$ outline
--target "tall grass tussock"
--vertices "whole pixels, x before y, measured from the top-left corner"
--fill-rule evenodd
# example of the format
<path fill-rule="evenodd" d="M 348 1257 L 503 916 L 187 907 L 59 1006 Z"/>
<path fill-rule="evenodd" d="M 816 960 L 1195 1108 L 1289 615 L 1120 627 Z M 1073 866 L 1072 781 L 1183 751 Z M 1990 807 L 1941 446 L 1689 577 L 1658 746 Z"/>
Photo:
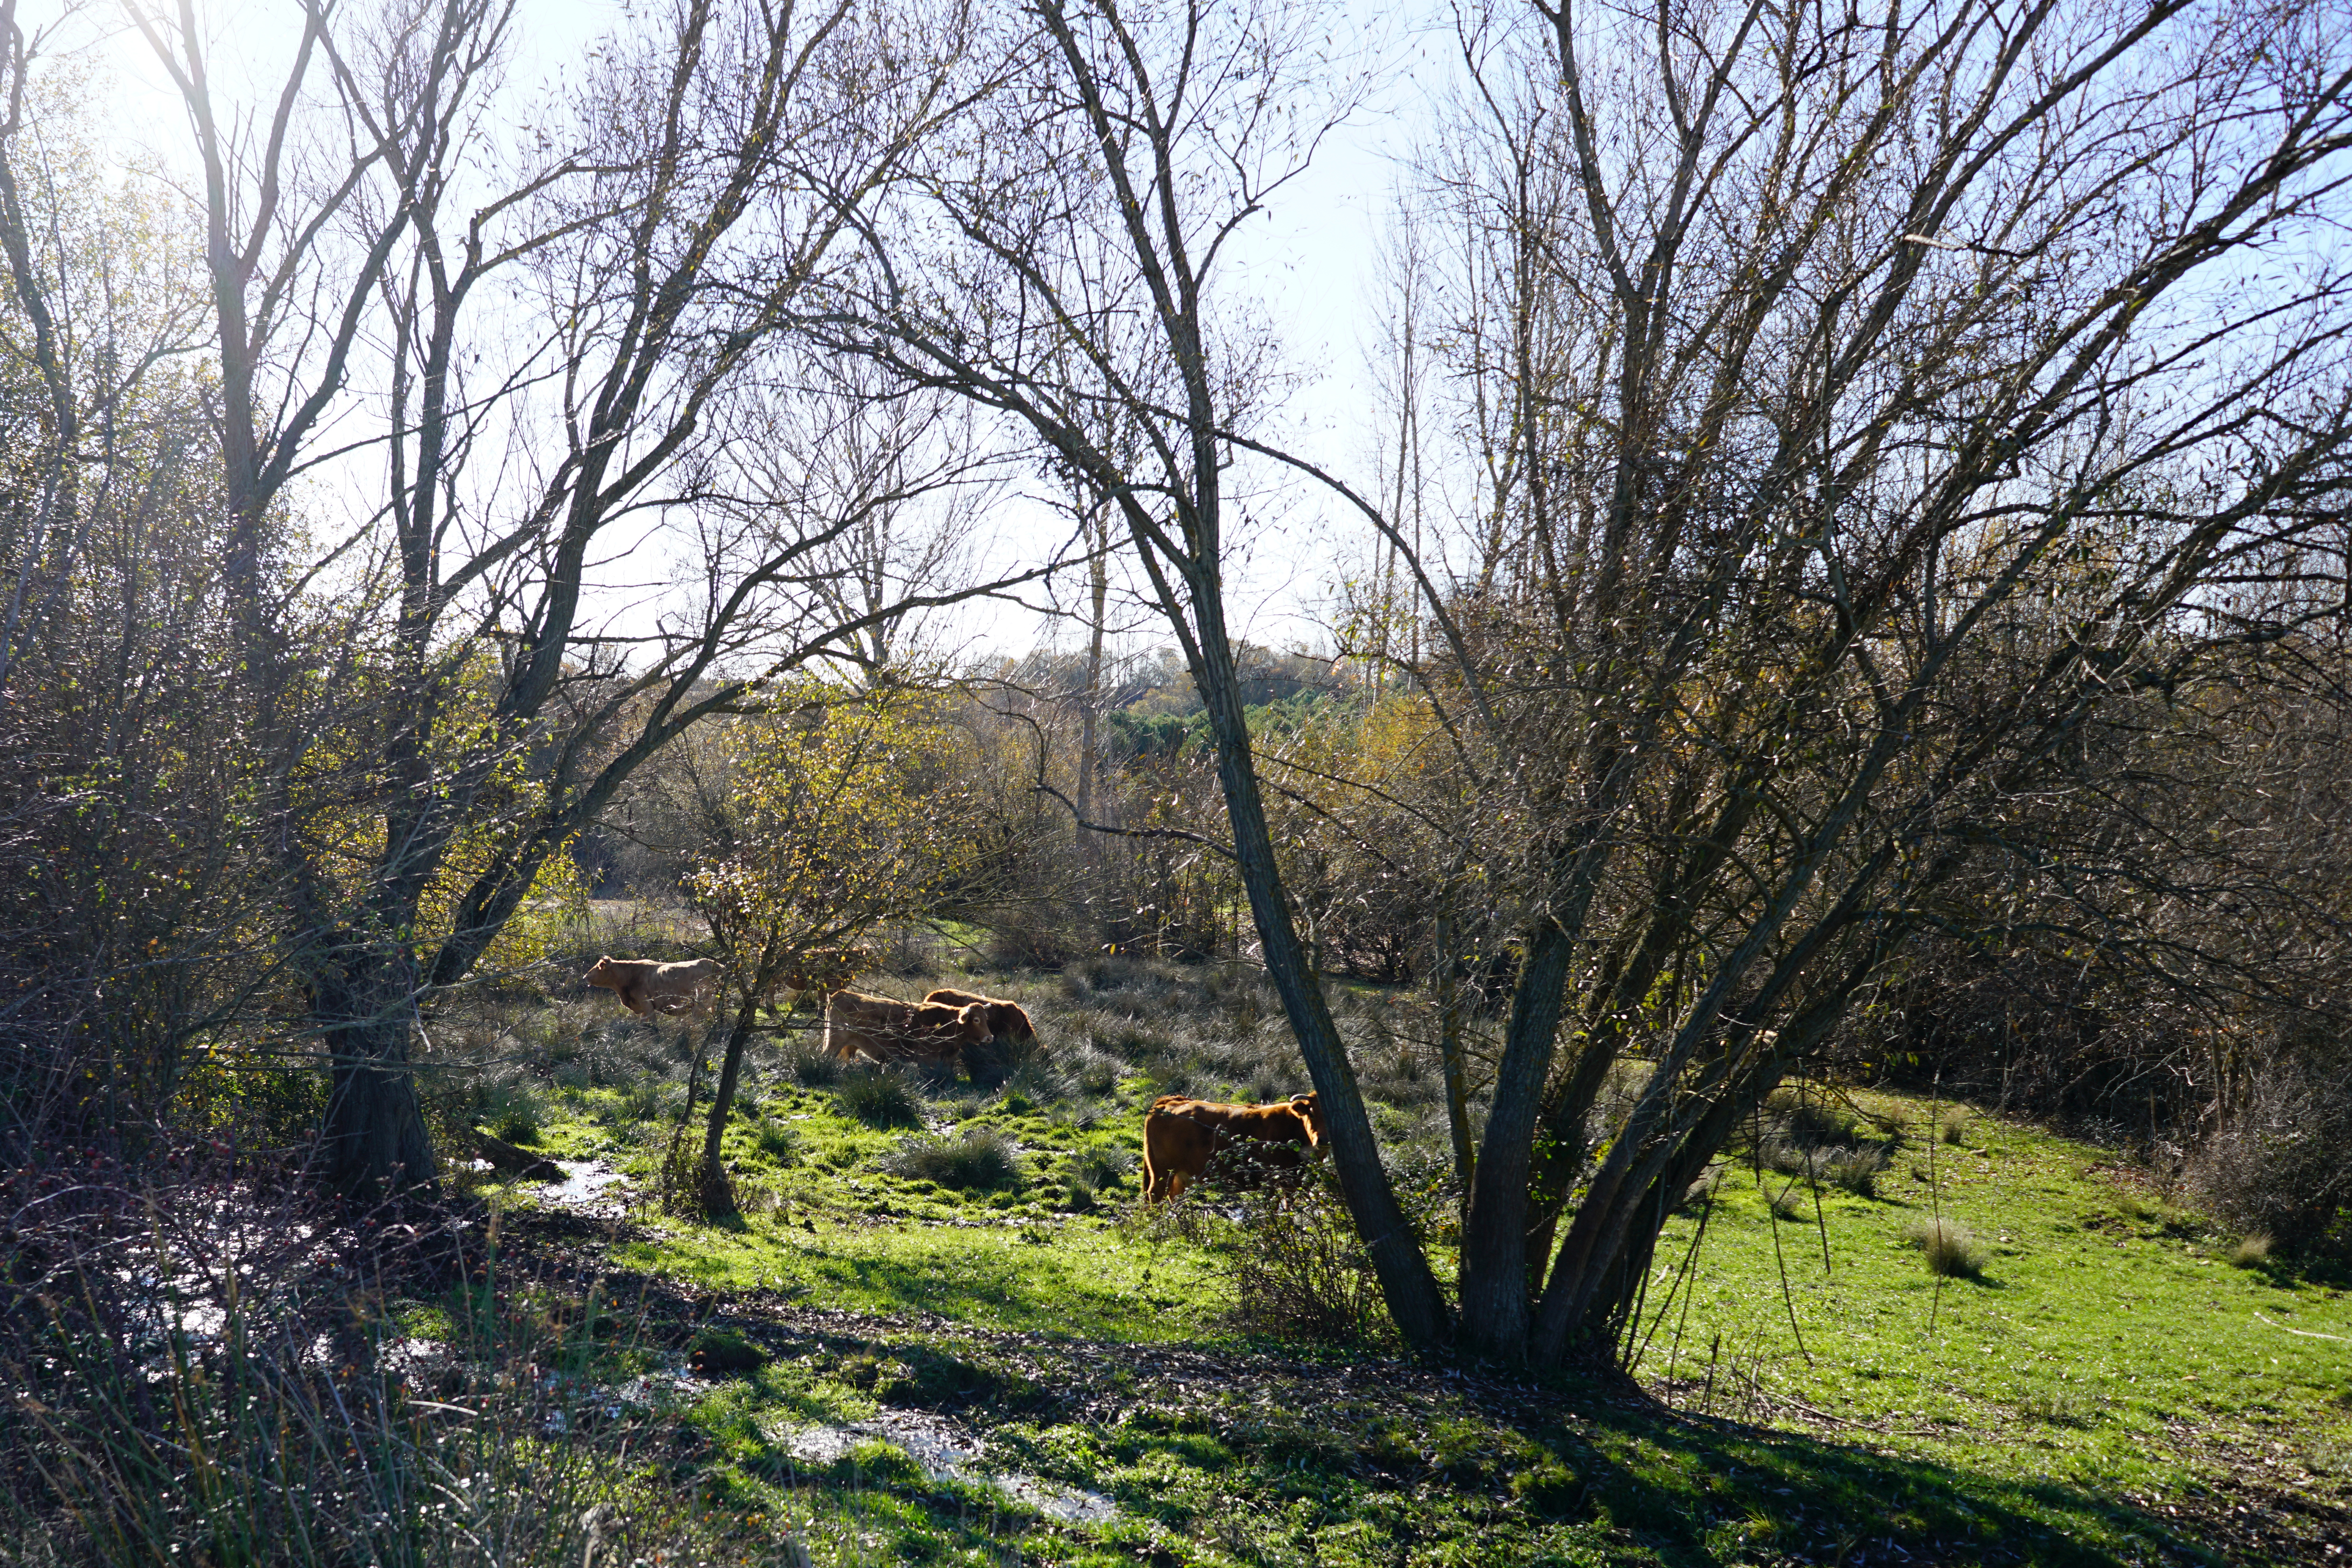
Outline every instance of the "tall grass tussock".
<path fill-rule="evenodd" d="M 845 1073 L 834 1088 L 833 1098 L 837 1113 L 874 1129 L 918 1128 L 922 1125 L 921 1101 L 914 1087 L 901 1074 L 877 1070 L 861 1070 Z"/>
<path fill-rule="evenodd" d="M 958 1138 L 918 1137 L 905 1140 L 878 1162 L 887 1172 L 911 1180 L 927 1180 L 952 1189 L 992 1192 L 1019 1190 L 1024 1184 L 1024 1173 L 1011 1140 L 992 1130 L 969 1131 Z"/>
<path fill-rule="evenodd" d="M 1976 1279 L 1981 1276 L 1985 1262 L 1984 1252 L 1966 1227 L 1954 1222 L 1923 1216 L 1911 1222 L 1903 1231 L 1906 1241 L 1921 1251 L 1931 1273 L 1951 1278 Z"/>

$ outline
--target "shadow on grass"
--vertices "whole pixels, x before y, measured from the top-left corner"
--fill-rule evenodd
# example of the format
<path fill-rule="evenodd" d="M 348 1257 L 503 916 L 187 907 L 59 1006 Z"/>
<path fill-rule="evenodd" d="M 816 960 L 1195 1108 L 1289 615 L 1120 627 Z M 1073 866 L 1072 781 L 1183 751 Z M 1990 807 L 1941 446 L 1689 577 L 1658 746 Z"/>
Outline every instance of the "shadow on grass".
<path fill-rule="evenodd" d="M 1226 1561 L 1276 1564 L 1370 1561 L 1559 1563 L 1598 1562 L 1709 1568 L 1751 1563 L 1990 1564 L 2069 1568 L 2259 1560 L 2199 1539 L 2119 1501 L 2053 1482 L 2010 1483 L 1926 1460 L 1880 1455 L 1853 1446 L 1620 1407 L 1607 1400 L 1568 1400 L 1537 1420 L 1479 1421 L 1472 1410 L 1425 1419 L 1362 1416 L 1345 1404 L 1315 1407 L 1291 1395 L 1291 1408 L 1235 1421 L 1227 1413 L 1128 1411 L 1115 1421 L 1034 1422 L 998 1438 L 1013 1459 L 1116 1497 L 1124 1519 L 1093 1542 L 1120 1542 L 1151 1563 Z M 931 1528 L 950 1542 L 971 1527 L 965 1500 L 929 1499 Z M 898 1488 L 899 1507 L 919 1513 L 927 1502 L 920 1485 Z M 1075 1466 L 1055 1462 L 1073 1451 L 1094 1456 Z"/>
<path fill-rule="evenodd" d="M 1512 1383 L 1445 1365 L 1272 1346 L 1070 1337 L 1069 1300 L 1046 1289 L 1031 1307 L 1055 1331 L 994 1331 L 926 1330 L 852 1310 L 848 1291 L 822 1290 L 803 1307 L 762 1292 L 719 1299 L 679 1282 L 622 1277 L 605 1289 L 637 1299 L 652 1342 L 732 1351 L 742 1429 L 825 1419 L 844 1388 L 888 1406 L 932 1411 L 986 1436 L 996 1461 L 1117 1498 L 1124 1513 L 1115 1525 L 1062 1527 L 1004 1499 L 985 1500 L 914 1475 L 822 1476 L 782 1462 L 709 1455 L 700 1483 L 726 1489 L 730 1472 L 745 1476 L 744 1510 L 778 1506 L 773 1486 L 798 1490 L 812 1515 L 880 1536 L 906 1561 L 997 1550 L 1038 1530 L 1056 1538 L 1045 1561 L 1161 1563 L 1370 1562 L 1652 1563 L 1693 1568 L 1759 1563 L 2107 1565 L 2266 1561 L 2296 1556 L 2294 1545 L 2258 1519 L 2263 1500 L 2244 1497 L 2246 1518 L 2212 1507 L 2185 1518 L 2152 1516 L 2124 1499 L 2049 1479 L 2001 1477 L 1843 1440 L 1674 1413 L 1622 1383 Z M 903 1257 L 820 1259 L 896 1312 L 973 1290 Z M 1009 1249 L 1007 1269 L 1038 1255 Z"/>
<path fill-rule="evenodd" d="M 2219 1543 L 2201 1542 L 2125 1501 L 2052 1480 L 2006 1480 L 1927 1459 L 1881 1453 L 1856 1445 L 1612 1403 L 1582 1403 L 1581 1419 L 1548 1428 L 1541 1436 L 1581 1482 L 1575 1506 L 1594 1519 L 1632 1532 L 1667 1563 L 1697 1565 L 1742 1562 L 1764 1552 L 1805 1562 L 2082 1564 L 2234 1561 Z"/>

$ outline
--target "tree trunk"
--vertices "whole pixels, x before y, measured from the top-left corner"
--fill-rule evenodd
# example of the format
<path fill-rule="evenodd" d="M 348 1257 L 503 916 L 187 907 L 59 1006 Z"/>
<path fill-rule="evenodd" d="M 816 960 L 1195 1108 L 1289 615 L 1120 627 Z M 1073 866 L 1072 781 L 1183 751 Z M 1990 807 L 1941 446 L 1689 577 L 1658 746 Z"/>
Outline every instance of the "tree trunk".
<path fill-rule="evenodd" d="M 714 1215 L 732 1215 L 738 1206 L 722 1162 L 722 1142 L 748 1042 L 754 1031 L 758 993 L 749 989 L 738 1011 L 727 1042 L 710 1110 L 697 1185 L 698 1194 L 705 1214 Z"/>
<path fill-rule="evenodd" d="M 1102 669 L 1107 623 L 1108 517 L 1107 509 L 1098 506 L 1087 526 L 1088 542 L 1095 553 L 1090 566 L 1090 616 L 1086 690 L 1081 709 L 1081 738 L 1078 777 L 1076 782 L 1076 814 L 1082 821 L 1094 821 L 1093 790 L 1098 765 L 1097 748 Z M 1083 899 L 1090 913 L 1095 910 L 1100 892 L 1102 848 L 1097 835 L 1081 826 L 1077 839 L 1084 881 Z"/>
<path fill-rule="evenodd" d="M 1203 696 L 1241 876 L 1262 944 L 1265 967 L 1276 986 L 1314 1085 L 1344 1198 L 1378 1276 L 1392 1318 L 1408 1344 L 1433 1348 L 1451 1338 L 1451 1315 L 1429 1264 L 1389 1184 L 1360 1090 L 1325 997 L 1300 944 L 1281 882 L 1255 774 L 1240 688 L 1214 588 L 1195 584 L 1194 612 L 1198 634 L 1194 675 Z"/>
<path fill-rule="evenodd" d="M 1521 968 L 1473 1185 L 1461 1258 L 1461 1342 L 1471 1352 L 1510 1362 L 1525 1358 L 1529 1321 L 1525 1258 L 1529 1173 L 1543 1085 L 1549 1068 L 1571 943 L 1559 921 L 1548 921 L 1532 933 Z"/>
<path fill-rule="evenodd" d="M 330 1187 L 349 1200 L 363 1203 L 429 1197 L 438 1192 L 433 1154 L 410 1070 L 409 1039 L 415 992 L 414 962 L 404 952 L 362 951 L 313 981 L 311 1013 L 314 1026 L 331 1056 L 330 1089 L 323 1136 Z"/>
<path fill-rule="evenodd" d="M 1458 928 L 1453 915 L 1455 889 L 1450 882 L 1441 896 L 1433 927 L 1434 966 L 1438 996 L 1440 1051 L 1462 1222 L 1466 1227 L 1470 1193 L 1475 1180 L 1475 1152 L 1471 1125 L 1466 1061 L 1464 1044 L 1459 953 L 1455 950 Z"/>

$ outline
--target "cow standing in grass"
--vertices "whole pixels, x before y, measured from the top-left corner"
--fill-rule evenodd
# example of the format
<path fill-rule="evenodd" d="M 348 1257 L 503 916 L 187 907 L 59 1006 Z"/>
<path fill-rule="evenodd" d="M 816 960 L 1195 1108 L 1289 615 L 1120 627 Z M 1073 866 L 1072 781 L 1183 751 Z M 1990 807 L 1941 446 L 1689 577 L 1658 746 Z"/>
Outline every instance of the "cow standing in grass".
<path fill-rule="evenodd" d="M 834 992 L 826 1003 L 825 1052 L 845 1062 L 863 1057 L 881 1065 L 908 1064 L 922 1065 L 954 1064 L 967 1047 L 990 1044 L 993 1037 L 984 1006 L 905 1002 L 844 990 Z"/>
<path fill-rule="evenodd" d="M 1030 1016 L 1015 1002 L 950 988 L 938 988 L 926 994 L 924 1003 L 954 1006 L 980 1005 L 984 1008 L 991 1029 L 996 1038 L 1011 1042 L 1025 1042 L 1034 1037 L 1035 1030 Z"/>
<path fill-rule="evenodd" d="M 638 959 L 620 959 L 603 955 L 583 979 L 588 986 L 614 990 L 625 1006 L 639 1016 L 651 1016 L 655 1012 L 676 1013 L 696 1009 L 709 1000 L 723 970 L 719 963 L 708 959 L 672 963 Z"/>
<path fill-rule="evenodd" d="M 1157 1098 L 1146 1113 L 1143 1142 L 1146 1202 L 1163 1202 L 1177 1196 L 1189 1183 L 1199 1179 L 1217 1152 L 1244 1142 L 1271 1145 L 1303 1145 L 1319 1153 L 1324 1128 L 1314 1093 L 1296 1095 L 1288 1101 L 1252 1106 L 1208 1102 L 1171 1095 Z"/>

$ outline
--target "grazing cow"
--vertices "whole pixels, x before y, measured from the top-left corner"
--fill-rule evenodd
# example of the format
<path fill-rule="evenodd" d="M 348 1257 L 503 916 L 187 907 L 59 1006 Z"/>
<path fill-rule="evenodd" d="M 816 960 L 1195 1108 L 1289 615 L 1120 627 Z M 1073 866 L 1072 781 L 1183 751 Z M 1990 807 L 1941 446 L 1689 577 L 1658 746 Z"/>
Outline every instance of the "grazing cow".
<path fill-rule="evenodd" d="M 1296 1095 L 1289 1101 L 1257 1105 L 1220 1104 L 1166 1095 L 1155 1100 L 1146 1113 L 1143 1142 L 1146 1201 L 1160 1202 L 1173 1198 L 1205 1171 L 1212 1158 L 1221 1151 L 1246 1140 L 1273 1144 L 1302 1144 L 1319 1153 L 1324 1129 L 1314 1093 Z"/>
<path fill-rule="evenodd" d="M 978 1005 L 983 1007 L 991 1028 L 996 1037 L 1010 1042 L 1026 1041 L 1034 1037 L 1035 1031 L 1029 1015 L 1014 1002 L 950 988 L 930 991 L 924 999 L 925 1003 L 959 1006 Z"/>
<path fill-rule="evenodd" d="M 638 959 L 617 959 L 608 955 L 601 957 L 583 978 L 589 986 L 612 989 L 629 1010 L 641 1016 L 651 1016 L 654 1012 L 677 1013 L 694 1008 L 709 997 L 722 972 L 721 964 L 709 959 L 673 963 Z"/>
<path fill-rule="evenodd" d="M 826 1002 L 825 1053 L 845 1061 L 863 1055 L 878 1063 L 953 1063 L 967 1046 L 988 1044 L 993 1037 L 983 1006 L 905 1002 L 844 990 L 835 991 Z"/>

